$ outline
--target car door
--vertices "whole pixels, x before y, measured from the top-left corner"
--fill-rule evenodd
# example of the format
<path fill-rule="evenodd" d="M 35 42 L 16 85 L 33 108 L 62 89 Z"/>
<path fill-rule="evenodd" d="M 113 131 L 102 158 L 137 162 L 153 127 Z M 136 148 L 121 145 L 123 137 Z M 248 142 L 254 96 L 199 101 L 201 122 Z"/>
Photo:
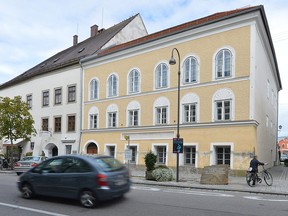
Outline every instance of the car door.
<path fill-rule="evenodd" d="M 61 180 L 61 176 L 63 172 L 62 165 L 65 160 L 65 158 L 54 158 L 56 159 L 51 159 L 46 161 L 39 165 L 38 166 L 34 171 L 33 177 L 33 181 L 32 183 L 36 193 L 43 195 L 53 196 L 57 196 L 61 195 L 61 191 L 57 190 L 59 189 L 59 181 Z"/>

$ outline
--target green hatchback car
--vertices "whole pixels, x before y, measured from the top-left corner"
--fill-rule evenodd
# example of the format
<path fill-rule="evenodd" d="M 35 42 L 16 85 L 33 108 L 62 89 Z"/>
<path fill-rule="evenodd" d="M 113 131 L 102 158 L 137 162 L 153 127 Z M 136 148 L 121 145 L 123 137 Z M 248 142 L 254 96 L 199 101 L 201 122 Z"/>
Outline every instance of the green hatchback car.
<path fill-rule="evenodd" d="M 29 199 L 38 195 L 75 199 L 79 200 L 81 205 L 88 208 L 96 207 L 99 201 L 107 200 L 119 197 L 123 197 L 130 189 L 131 184 L 130 179 L 129 172 L 125 165 L 110 156 L 88 155 L 64 155 L 50 158 L 44 161 L 34 168 L 24 173 L 19 177 L 18 188 L 21 192 L 24 198 Z"/>

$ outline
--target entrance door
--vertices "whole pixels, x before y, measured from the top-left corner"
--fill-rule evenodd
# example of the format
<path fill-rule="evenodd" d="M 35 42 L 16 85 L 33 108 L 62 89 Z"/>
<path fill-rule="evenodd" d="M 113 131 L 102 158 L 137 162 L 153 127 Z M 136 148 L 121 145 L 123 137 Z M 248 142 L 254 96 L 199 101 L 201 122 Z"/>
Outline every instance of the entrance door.
<path fill-rule="evenodd" d="M 58 150 L 57 146 L 54 146 L 52 150 L 52 158 L 54 156 L 58 156 Z"/>
<path fill-rule="evenodd" d="M 87 154 L 98 154 L 98 148 L 97 148 L 96 144 L 92 143 L 90 143 L 87 148 Z"/>

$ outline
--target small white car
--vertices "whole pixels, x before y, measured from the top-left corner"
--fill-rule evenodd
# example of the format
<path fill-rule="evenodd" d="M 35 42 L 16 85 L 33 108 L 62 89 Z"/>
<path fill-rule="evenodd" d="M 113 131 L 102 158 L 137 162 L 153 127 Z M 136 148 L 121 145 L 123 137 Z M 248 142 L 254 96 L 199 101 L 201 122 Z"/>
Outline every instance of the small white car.
<path fill-rule="evenodd" d="M 25 156 L 27 157 L 23 157 L 22 159 L 15 163 L 14 168 L 14 169 L 17 174 L 18 175 L 22 174 L 22 173 L 27 171 L 36 166 L 43 161 L 47 159 L 47 157 L 43 156 Z"/>

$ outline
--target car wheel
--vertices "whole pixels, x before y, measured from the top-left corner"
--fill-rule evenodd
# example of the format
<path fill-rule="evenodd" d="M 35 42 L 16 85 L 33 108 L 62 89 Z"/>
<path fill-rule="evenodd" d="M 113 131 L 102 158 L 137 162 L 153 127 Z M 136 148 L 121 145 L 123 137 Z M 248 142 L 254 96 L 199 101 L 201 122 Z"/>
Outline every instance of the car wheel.
<path fill-rule="evenodd" d="M 34 195 L 34 193 L 31 185 L 27 183 L 24 183 L 22 186 L 21 190 L 22 192 L 22 197 L 26 199 L 31 199 Z"/>
<path fill-rule="evenodd" d="M 81 205 L 87 208 L 91 208 L 95 207 L 97 200 L 93 192 L 88 190 L 85 190 L 81 192 L 80 197 L 80 201 Z"/>

